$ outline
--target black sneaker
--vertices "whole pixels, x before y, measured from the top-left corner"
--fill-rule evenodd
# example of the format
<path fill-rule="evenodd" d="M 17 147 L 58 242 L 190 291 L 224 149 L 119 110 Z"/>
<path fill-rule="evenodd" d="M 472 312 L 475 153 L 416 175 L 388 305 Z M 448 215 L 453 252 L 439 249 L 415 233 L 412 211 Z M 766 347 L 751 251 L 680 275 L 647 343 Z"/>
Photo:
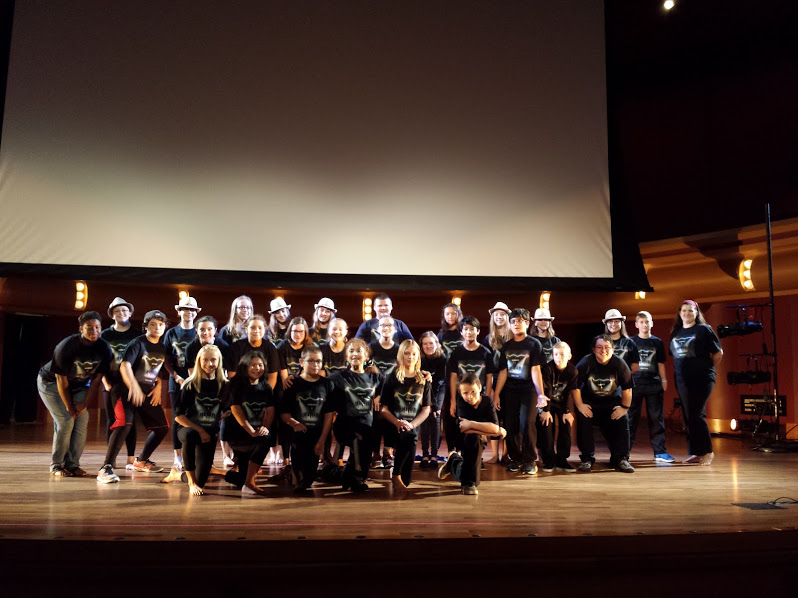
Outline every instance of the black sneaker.
<path fill-rule="evenodd" d="M 627 473 L 634 473 L 635 469 L 626 459 L 622 459 L 615 467 L 616 471 Z"/>
<path fill-rule="evenodd" d="M 451 468 L 453 464 L 452 458 L 455 456 L 459 456 L 456 451 L 452 451 L 449 455 L 445 463 L 444 463 L 438 468 L 437 477 L 440 479 L 444 479 L 450 475 L 451 475 Z"/>
<path fill-rule="evenodd" d="M 589 472 L 592 470 L 593 466 L 593 462 L 591 461 L 582 461 L 578 467 L 578 471 L 581 472 Z"/>
<path fill-rule="evenodd" d="M 515 473 L 516 472 L 520 471 L 521 467 L 520 464 L 514 461 L 510 460 L 509 463 L 506 468 L 506 471 Z"/>
<path fill-rule="evenodd" d="M 525 475 L 537 475 L 538 469 L 536 463 L 532 463 L 528 464 L 524 464 L 521 468 L 521 472 Z"/>
<path fill-rule="evenodd" d="M 541 470 L 545 473 L 549 473 L 553 472 L 555 468 L 554 465 L 548 464 L 544 464 Z"/>
<path fill-rule="evenodd" d="M 558 471 L 562 471 L 566 473 L 575 473 L 576 469 L 569 463 L 566 461 L 558 465 L 554 468 Z"/>
<path fill-rule="evenodd" d="M 461 491 L 463 495 L 478 495 L 478 490 L 476 486 L 472 484 L 465 484 L 461 486 Z"/>

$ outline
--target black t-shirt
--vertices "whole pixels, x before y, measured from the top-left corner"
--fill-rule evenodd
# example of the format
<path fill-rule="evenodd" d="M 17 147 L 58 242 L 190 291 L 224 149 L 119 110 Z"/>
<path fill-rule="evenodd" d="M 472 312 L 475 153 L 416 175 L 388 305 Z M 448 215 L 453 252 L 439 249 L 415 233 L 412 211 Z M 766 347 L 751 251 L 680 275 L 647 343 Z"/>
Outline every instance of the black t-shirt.
<path fill-rule="evenodd" d="M 231 332 L 229 325 L 224 325 L 217 333 L 216 338 L 220 339 L 224 341 L 229 345 L 232 346 L 237 342 L 248 339 L 245 330 L 243 338 L 235 337 Z"/>
<path fill-rule="evenodd" d="M 89 387 L 94 376 L 108 373 L 113 359 L 113 354 L 111 348 L 107 342 L 101 338 L 93 343 L 85 342 L 81 334 L 74 334 L 60 341 L 54 351 L 53 358 L 41 368 L 40 373 L 43 381 L 50 382 L 56 382 L 55 374 L 67 377 L 69 389 L 74 393 Z"/>
<path fill-rule="evenodd" d="M 533 338 L 537 340 L 541 343 L 543 356 L 542 360 L 541 365 L 545 363 L 551 362 L 553 358 L 553 345 L 561 341 L 558 337 L 554 336 L 550 338 L 546 338 L 535 335 L 529 335 Z"/>
<path fill-rule="evenodd" d="M 194 366 L 194 362 L 187 359 L 187 347 L 196 337 L 196 331 L 193 327 L 189 329 L 183 329 L 179 325 L 169 329 L 164 335 L 163 343 L 169 353 L 169 357 L 170 363 L 176 374 L 185 379 L 189 375 L 188 369 Z M 181 390 L 173 378 L 170 376 L 169 387 L 170 392 L 176 392 Z"/>
<path fill-rule="evenodd" d="M 268 341 L 263 339 L 259 347 L 253 347 L 248 340 L 242 340 L 231 345 L 229 352 L 230 357 L 229 366 L 229 371 L 235 371 L 244 355 L 250 352 L 260 352 L 266 356 L 266 372 L 270 374 L 277 372 L 281 369 L 281 362 L 279 354 L 276 348 Z"/>
<path fill-rule="evenodd" d="M 538 339 L 528 336 L 520 341 L 511 339 L 506 342 L 500 351 L 499 364 L 500 370 L 507 370 L 506 388 L 514 392 L 534 392 L 534 383 L 531 376 L 532 368 L 541 365 L 543 358 L 542 346 Z"/>
<path fill-rule="evenodd" d="M 404 382 L 399 382 L 394 371 L 385 379 L 380 401 L 397 419 L 411 421 L 419 414 L 424 407 L 431 406 L 431 384 L 427 383 L 422 384 L 417 382 L 414 378 L 405 378 Z"/>
<path fill-rule="evenodd" d="M 122 383 L 121 375 L 119 372 L 119 366 L 125 349 L 130 342 L 141 334 L 131 326 L 126 331 L 118 332 L 112 326 L 102 331 L 101 338 L 107 342 L 111 348 L 114 358 L 106 376 L 108 383 L 112 385 Z"/>
<path fill-rule="evenodd" d="M 153 343 L 149 341 L 145 335 L 140 335 L 128 344 L 123 355 L 122 361 L 130 363 L 133 370 L 134 376 L 145 395 L 152 391 L 159 376 L 164 379 L 166 371 L 162 367 L 168 355 L 165 347 L 161 342 Z"/>
<path fill-rule="evenodd" d="M 334 387 L 332 396 L 323 406 L 323 412 L 337 412 L 339 417 L 347 417 L 369 426 L 373 423 L 374 400 L 382 394 L 382 375 L 372 372 L 356 373 L 349 370 L 333 373 L 329 378 Z"/>
<path fill-rule="evenodd" d="M 614 355 L 623 360 L 630 369 L 633 363 L 639 363 L 639 358 L 637 346 L 632 339 L 622 336 L 618 339 L 613 341 L 613 347 Z"/>
<path fill-rule="evenodd" d="M 293 382 L 291 386 L 283 392 L 283 398 L 280 404 L 280 413 L 288 413 L 296 420 L 303 424 L 308 428 L 321 427 L 324 421 L 323 412 L 324 403 L 333 395 L 334 383 L 326 377 L 321 377 L 315 382 L 308 381 L 298 376 Z"/>
<path fill-rule="evenodd" d="M 380 337 L 380 333 L 378 328 L 379 318 L 373 318 L 363 322 L 359 327 L 354 338 L 360 338 L 369 343 L 375 341 L 379 341 Z M 395 318 L 394 320 L 396 331 L 394 334 L 393 339 L 396 344 L 400 344 L 403 340 L 412 339 L 412 335 L 404 322 Z"/>
<path fill-rule="evenodd" d="M 492 423 L 498 425 L 498 417 L 493 400 L 490 397 L 482 396 L 480 401 L 475 407 L 468 403 L 458 395 L 456 406 L 456 413 L 457 417 L 477 422 L 483 422 Z"/>
<path fill-rule="evenodd" d="M 716 377 L 714 364 L 711 356 L 722 349 L 718 338 L 710 326 L 703 324 L 695 324 L 694 326 L 680 330 L 671 338 L 670 347 L 670 352 L 674 359 L 674 369 L 677 380 L 714 381 Z"/>
<path fill-rule="evenodd" d="M 623 360 L 613 355 L 606 364 L 601 365 L 593 354 L 588 354 L 577 364 L 578 376 L 578 384 L 583 401 L 589 404 L 621 404 L 622 390 L 632 389 L 631 371 Z"/>
<path fill-rule="evenodd" d="M 493 352 L 488 348 L 480 345 L 473 351 L 467 349 L 461 344 L 454 349 L 447 362 L 447 379 L 453 372 L 459 377 L 466 374 L 471 373 L 475 374 L 479 379 L 482 387 L 482 394 L 485 395 L 488 391 L 486 384 L 487 375 L 496 373 L 496 368 L 494 362 Z"/>
<path fill-rule="evenodd" d="M 454 349 L 463 342 L 462 336 L 459 330 L 451 330 L 443 332 L 438 331 L 437 336 L 443 349 L 445 355 L 448 359 Z"/>
<path fill-rule="evenodd" d="M 224 408 L 228 409 L 236 405 L 241 407 L 249 424 L 256 429 L 262 426 L 265 414 L 267 409 L 275 406 L 274 393 L 265 378 L 256 384 L 240 381 L 236 378 L 228 383 L 225 388 Z M 225 429 L 229 430 L 231 426 L 240 429 L 243 433 L 243 429 L 233 415 L 226 419 Z"/>
<path fill-rule="evenodd" d="M 432 377 L 431 398 L 431 405 L 434 411 L 440 410 L 443 402 L 447 382 L 446 375 L 446 367 L 447 359 L 443 354 L 436 358 L 431 358 L 422 354 L 421 361 L 421 370 L 430 372 Z"/>
<path fill-rule="evenodd" d="M 199 350 L 203 346 L 199 338 L 197 337 L 189 343 L 189 344 L 186 348 L 186 360 L 190 369 L 194 367 Z M 224 370 L 236 369 L 230 367 L 230 355 L 229 357 L 230 346 L 224 341 L 218 338 L 214 338 L 213 345 L 218 347 L 222 356 L 222 366 Z"/>
<path fill-rule="evenodd" d="M 636 386 L 648 386 L 655 385 L 660 386 L 662 382 L 659 373 L 658 364 L 666 362 L 666 354 L 664 345 L 661 339 L 653 335 L 648 338 L 644 339 L 638 335 L 631 338 L 637 347 L 639 360 L 639 370 L 633 374 L 633 380 Z"/>
<path fill-rule="evenodd" d="M 390 349 L 386 349 L 381 346 L 377 340 L 368 344 L 371 354 L 371 358 L 374 365 L 384 377 L 390 374 L 397 365 L 397 358 L 399 345 L 396 342 Z"/>
<path fill-rule="evenodd" d="M 541 366 L 541 374 L 543 381 L 544 389 L 544 393 L 550 400 L 547 406 L 543 408 L 544 412 L 552 409 L 557 410 L 563 413 L 567 413 L 569 409 L 569 398 L 571 391 L 578 388 L 578 374 L 576 366 L 569 362 L 561 371 L 552 360 Z"/>
<path fill-rule="evenodd" d="M 222 405 L 221 397 L 222 393 L 217 380 L 202 379 L 200 383 L 200 391 L 196 390 L 192 384 L 184 384 L 179 393 L 175 407 L 175 416 L 185 415 L 192 423 L 200 426 L 209 433 L 214 434 L 218 432 Z"/>
<path fill-rule="evenodd" d="M 319 346 L 322 354 L 323 364 L 324 368 L 328 375 L 334 372 L 348 369 L 346 364 L 347 360 L 345 348 L 337 353 L 333 351 L 328 341 Z"/>
<path fill-rule="evenodd" d="M 278 346 L 277 350 L 280 357 L 280 361 L 281 369 L 287 369 L 289 376 L 293 376 L 297 377 L 301 374 L 302 368 L 300 362 L 301 354 L 305 347 L 304 345 L 298 349 L 294 349 L 291 345 L 289 339 L 283 339 Z"/>

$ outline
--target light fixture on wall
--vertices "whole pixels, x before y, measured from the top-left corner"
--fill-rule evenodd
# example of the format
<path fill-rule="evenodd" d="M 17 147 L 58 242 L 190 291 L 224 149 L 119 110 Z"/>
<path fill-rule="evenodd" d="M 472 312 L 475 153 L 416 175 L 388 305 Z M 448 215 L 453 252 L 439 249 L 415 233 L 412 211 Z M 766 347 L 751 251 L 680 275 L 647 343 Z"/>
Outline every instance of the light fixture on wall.
<path fill-rule="evenodd" d="M 738 278 L 743 289 L 747 291 L 753 291 L 755 288 L 752 279 L 752 273 L 751 273 L 753 261 L 752 259 L 745 259 L 740 262 L 738 269 Z"/>
<path fill-rule="evenodd" d="M 461 305 L 462 297 L 460 296 L 453 296 L 451 300 L 451 303 L 459 307 Z"/>
<path fill-rule="evenodd" d="M 674 8 L 675 4 L 675 0 L 665 0 L 663 4 L 663 6 L 664 10 L 669 11 Z"/>
<path fill-rule="evenodd" d="M 550 306 L 551 292 L 549 291 L 543 291 L 540 296 L 539 303 L 539 308 L 549 310 Z"/>
<path fill-rule="evenodd" d="M 639 291 L 635 292 L 635 300 L 644 300 L 646 297 L 646 291 Z"/>
<path fill-rule="evenodd" d="M 189 291 L 185 290 L 180 290 L 178 294 L 179 298 L 180 299 L 184 299 L 189 296 Z"/>
<path fill-rule="evenodd" d="M 372 316 L 372 299 L 367 297 L 363 299 L 362 309 L 362 313 L 363 321 L 371 320 Z"/>
<path fill-rule="evenodd" d="M 76 281 L 75 284 L 76 293 L 75 296 L 75 310 L 83 310 L 87 306 L 88 302 L 88 285 L 83 281 Z"/>

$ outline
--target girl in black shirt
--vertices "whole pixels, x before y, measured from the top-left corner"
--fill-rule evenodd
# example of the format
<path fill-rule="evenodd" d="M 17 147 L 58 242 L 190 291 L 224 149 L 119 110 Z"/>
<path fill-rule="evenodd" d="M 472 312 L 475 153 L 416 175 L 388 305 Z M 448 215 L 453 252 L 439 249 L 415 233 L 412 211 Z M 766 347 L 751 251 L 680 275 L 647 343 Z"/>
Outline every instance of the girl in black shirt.
<path fill-rule="evenodd" d="M 334 372 L 347 369 L 345 348 L 347 340 L 348 326 L 345 320 L 339 318 L 335 318 L 330 321 L 329 328 L 329 341 L 320 345 L 324 364 L 323 375 L 329 375 Z"/>
<path fill-rule="evenodd" d="M 252 301 L 247 295 L 241 295 L 232 302 L 230 316 L 228 323 L 219 330 L 218 337 L 231 345 L 235 342 L 247 338 L 245 323 L 249 317 L 253 315 L 254 310 Z"/>
<path fill-rule="evenodd" d="M 438 452 L 441 441 L 441 412 L 444 400 L 446 388 L 446 357 L 436 335 L 431 331 L 427 331 L 419 339 L 421 347 L 421 370 L 429 372 L 432 377 L 430 415 L 421 425 L 421 435 L 422 457 L 420 464 L 420 468 L 437 467 Z"/>
<path fill-rule="evenodd" d="M 437 335 L 447 358 L 451 353 L 462 341 L 459 329 L 459 325 L 463 317 L 461 309 L 459 306 L 453 303 L 449 303 L 444 306 L 442 310 L 441 321 L 441 328 Z"/>

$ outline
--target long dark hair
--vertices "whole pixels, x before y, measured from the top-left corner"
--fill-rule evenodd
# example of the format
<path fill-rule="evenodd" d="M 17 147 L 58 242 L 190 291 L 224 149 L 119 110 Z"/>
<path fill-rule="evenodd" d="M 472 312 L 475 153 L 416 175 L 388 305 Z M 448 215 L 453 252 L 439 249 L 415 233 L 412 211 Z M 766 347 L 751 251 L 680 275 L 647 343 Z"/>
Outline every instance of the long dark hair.
<path fill-rule="evenodd" d="M 678 310 L 677 310 L 675 319 L 670 336 L 671 340 L 679 332 L 684 329 L 683 322 L 680 313 L 682 305 L 690 305 L 694 307 L 697 313 L 696 318 L 696 324 L 702 324 L 706 325 L 706 321 L 697 302 L 690 300 L 685 300 L 680 305 Z"/>
<path fill-rule="evenodd" d="M 263 352 L 257 350 L 248 352 L 243 355 L 236 368 L 234 377 L 225 385 L 225 390 L 223 403 L 225 411 L 229 409 L 234 396 L 245 391 L 250 385 L 248 369 L 253 359 L 257 358 L 261 359 L 264 365 L 264 372 L 259 381 L 260 382 L 266 382 L 268 374 L 267 368 L 268 364 L 267 358 Z M 268 383 L 264 385 L 271 389 Z"/>
<path fill-rule="evenodd" d="M 443 306 L 441 313 L 441 328 L 440 330 L 442 334 L 447 332 L 451 330 L 459 330 L 459 326 L 461 321 L 462 321 L 463 315 L 461 308 L 457 305 L 453 303 L 448 303 Z M 449 328 L 449 324 L 447 323 L 444 315 L 445 311 L 449 307 L 453 308 L 456 313 L 456 320 L 454 328 Z"/>

